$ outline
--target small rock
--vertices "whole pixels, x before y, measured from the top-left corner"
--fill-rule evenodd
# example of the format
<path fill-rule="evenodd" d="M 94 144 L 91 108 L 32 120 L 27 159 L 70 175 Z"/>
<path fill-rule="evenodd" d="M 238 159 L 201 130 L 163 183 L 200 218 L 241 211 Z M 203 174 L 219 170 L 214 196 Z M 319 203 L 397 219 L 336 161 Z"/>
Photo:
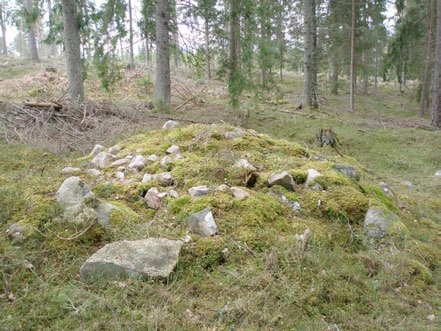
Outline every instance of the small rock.
<path fill-rule="evenodd" d="M 257 170 L 254 166 L 250 164 L 248 160 L 244 159 L 240 159 L 233 165 L 236 167 L 240 167 L 245 169 L 246 170 L 255 171 Z"/>
<path fill-rule="evenodd" d="M 319 192 L 324 190 L 323 186 L 321 184 L 317 183 L 313 184 L 315 185 L 309 187 L 310 190 L 312 191 Z"/>
<path fill-rule="evenodd" d="M 174 145 L 170 146 L 166 151 L 166 154 L 178 154 L 180 152 L 180 148 L 176 145 Z"/>
<path fill-rule="evenodd" d="M 177 155 L 176 153 L 175 160 L 185 159 L 186 158 L 182 155 L 178 153 Z"/>
<path fill-rule="evenodd" d="M 279 185 L 286 188 L 287 190 L 291 191 L 295 191 L 294 181 L 292 176 L 286 171 L 281 172 L 283 173 L 277 174 L 272 174 L 268 180 L 268 183 L 270 187 L 275 185 Z"/>
<path fill-rule="evenodd" d="M 142 183 L 146 183 L 151 181 L 153 180 L 153 176 L 150 174 L 144 174 L 142 179 Z"/>
<path fill-rule="evenodd" d="M 324 162 L 328 162 L 328 159 L 325 158 L 321 156 L 317 155 L 318 156 L 314 156 L 313 159 L 319 161 Z"/>
<path fill-rule="evenodd" d="M 216 187 L 216 191 L 222 192 L 226 192 L 230 190 L 230 187 L 229 186 L 225 184 L 221 184 L 220 186 Z"/>
<path fill-rule="evenodd" d="M 89 169 L 86 171 L 90 176 L 95 177 L 97 177 L 103 174 L 102 173 L 102 172 L 96 169 Z"/>
<path fill-rule="evenodd" d="M 382 182 L 379 183 L 379 184 L 384 194 L 388 197 L 393 198 L 395 195 L 394 194 L 387 185 L 386 183 Z"/>
<path fill-rule="evenodd" d="M 238 131 L 226 132 L 224 135 L 226 139 L 234 139 L 243 137 L 246 133 L 246 132 L 245 132 L 241 130 Z"/>
<path fill-rule="evenodd" d="M 203 185 L 201 186 L 193 187 L 188 190 L 190 196 L 196 197 L 205 195 L 209 193 L 209 189 L 207 186 Z"/>
<path fill-rule="evenodd" d="M 110 215 L 113 209 L 118 208 L 113 205 L 109 203 L 99 203 L 93 208 L 97 214 L 97 219 L 100 224 L 106 227 L 110 227 L 109 221 Z"/>
<path fill-rule="evenodd" d="M 410 189 L 415 190 L 417 188 L 412 182 L 408 181 L 402 181 L 401 184 L 408 187 Z"/>
<path fill-rule="evenodd" d="M 364 227 L 367 235 L 372 238 L 382 238 L 386 236 L 386 235 L 399 234 L 406 236 L 409 236 L 409 231 L 405 225 L 400 221 L 399 217 L 390 211 L 386 209 L 379 207 L 370 207 L 367 212 L 365 216 L 364 223 Z"/>
<path fill-rule="evenodd" d="M 305 182 L 306 187 L 307 186 L 314 181 L 317 177 L 321 176 L 323 175 L 316 170 L 314 169 L 308 169 L 307 172 L 308 173 L 307 178 Z"/>
<path fill-rule="evenodd" d="M 301 212 L 301 205 L 296 201 L 292 201 L 287 198 L 283 195 L 281 197 L 282 202 L 290 206 L 295 210 L 299 212 Z"/>
<path fill-rule="evenodd" d="M 434 176 L 439 177 L 441 176 L 441 170 L 438 170 L 434 175 Z"/>
<path fill-rule="evenodd" d="M 161 185 L 162 186 L 164 187 L 169 186 L 173 184 L 173 178 L 170 172 L 164 172 L 164 173 L 156 174 L 152 176 L 152 179 L 155 180 L 159 181 Z"/>
<path fill-rule="evenodd" d="M 218 232 L 217 226 L 214 219 L 211 209 L 207 208 L 190 216 L 188 223 L 189 229 L 194 233 L 205 237 L 209 237 L 217 234 Z"/>
<path fill-rule="evenodd" d="M 178 198 L 181 196 L 174 190 L 169 190 L 168 193 L 169 196 L 173 198 Z"/>
<path fill-rule="evenodd" d="M 21 242 L 22 241 L 25 239 L 24 232 L 28 229 L 23 225 L 22 225 L 17 222 L 16 222 L 12 224 L 7 228 L 6 233 L 7 235 L 11 240 L 14 239 Z"/>
<path fill-rule="evenodd" d="M 128 167 L 129 168 L 131 169 L 142 170 L 146 164 L 146 159 L 144 156 L 140 155 L 136 155 L 133 159 L 131 159 L 129 164 Z"/>
<path fill-rule="evenodd" d="M 113 155 L 117 155 L 122 149 L 122 147 L 120 146 L 114 146 L 109 149 L 109 153 Z"/>
<path fill-rule="evenodd" d="M 94 157 L 95 156 L 102 152 L 103 150 L 104 152 L 105 147 L 99 144 L 96 144 L 92 150 L 91 153 Z"/>
<path fill-rule="evenodd" d="M 249 197 L 249 193 L 242 189 L 238 187 L 231 187 L 230 190 L 232 193 L 234 198 L 241 200 L 245 199 Z"/>
<path fill-rule="evenodd" d="M 358 181 L 359 179 L 358 172 L 357 174 L 357 169 L 351 166 L 342 164 L 335 164 L 333 167 L 336 171 L 341 173 L 345 175 L 350 178 Z"/>
<path fill-rule="evenodd" d="M 102 169 L 105 168 L 110 165 L 114 161 L 114 157 L 112 154 L 104 152 L 100 152 L 93 158 L 92 163 L 93 164 L 98 167 Z"/>
<path fill-rule="evenodd" d="M 163 125 L 163 129 L 167 130 L 170 129 L 179 127 L 179 124 L 176 122 L 172 120 L 169 120 Z"/>
<path fill-rule="evenodd" d="M 79 172 L 82 170 L 79 168 L 70 167 L 66 167 L 61 170 L 61 174 L 70 174 L 78 172 Z"/>
<path fill-rule="evenodd" d="M 117 160 L 113 162 L 112 162 L 110 166 L 113 167 L 118 167 L 129 163 L 132 160 L 125 158 Z"/>
<path fill-rule="evenodd" d="M 183 242 L 159 238 L 150 238 L 142 240 L 128 241 L 127 240 L 111 243 L 105 246 L 92 255 L 80 268 L 80 278 L 88 280 L 100 280 L 104 279 L 113 280 L 117 280 L 127 278 L 143 278 L 152 277 L 156 278 L 167 279 L 175 267 L 177 263 Z"/>
<path fill-rule="evenodd" d="M 137 148 L 135 151 L 135 153 L 139 154 L 143 152 L 144 150 L 144 148 L 140 147 L 142 148 Z"/>
<path fill-rule="evenodd" d="M 428 321 L 429 320 L 431 322 L 433 322 L 435 319 L 435 315 L 433 314 L 431 314 L 426 317 Z"/>
<path fill-rule="evenodd" d="M 95 196 L 91 190 L 88 184 L 84 183 L 79 177 L 74 176 L 66 179 L 60 187 L 56 193 L 56 198 L 57 202 L 61 205 L 64 210 L 68 210 L 71 212 L 76 213 L 80 212 L 84 205 L 89 203 L 95 201 Z"/>
<path fill-rule="evenodd" d="M 160 165 L 161 163 L 161 167 L 165 169 L 168 166 L 166 165 L 172 162 L 172 159 L 168 156 L 167 156 L 162 159 Z"/>
<path fill-rule="evenodd" d="M 121 171 L 119 171 L 115 173 L 115 176 L 117 179 L 124 180 L 125 176 L 125 173 Z"/>
<path fill-rule="evenodd" d="M 150 155 L 147 159 L 147 161 L 152 162 L 152 163 L 155 162 L 159 161 L 160 159 L 159 157 L 154 154 Z"/>
<path fill-rule="evenodd" d="M 144 200 L 147 204 L 148 208 L 154 209 L 158 210 L 159 209 L 163 206 L 162 202 L 162 198 L 158 195 L 160 194 L 157 188 L 155 187 L 151 187 L 153 188 L 150 188 L 144 197 Z"/>

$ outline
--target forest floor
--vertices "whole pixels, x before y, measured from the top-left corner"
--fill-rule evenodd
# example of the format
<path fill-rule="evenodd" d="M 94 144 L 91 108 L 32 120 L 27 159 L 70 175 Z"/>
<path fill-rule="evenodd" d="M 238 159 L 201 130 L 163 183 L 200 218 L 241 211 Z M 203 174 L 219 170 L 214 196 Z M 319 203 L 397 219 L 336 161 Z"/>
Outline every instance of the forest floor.
<path fill-rule="evenodd" d="M 178 312 L 177 324 L 187 319 L 187 329 L 252 329 L 258 326 L 263 329 L 273 330 L 289 328 L 303 330 L 389 329 L 394 330 L 439 330 L 441 326 L 441 269 L 441 177 L 433 176 L 441 167 L 441 131 L 431 128 L 429 114 L 420 119 L 414 95 L 415 88 L 411 85 L 402 93 L 398 93 L 398 87 L 391 83 L 382 83 L 366 95 L 356 95 L 356 111 L 348 110 L 349 97 L 346 93 L 347 82 L 343 81 L 340 96 L 331 96 L 325 82 L 320 83 L 319 109 L 297 109 L 301 97 L 302 78 L 288 73 L 281 83 L 278 79 L 271 89 L 243 93 L 240 109 L 234 111 L 229 107 L 225 82 L 217 79 L 207 82 L 192 70 L 183 68 L 173 70 L 173 110 L 167 113 L 154 112 L 150 107 L 153 90 L 153 73 L 147 68 L 124 72 L 123 78 L 110 93 L 99 88 L 99 82 L 90 77 L 86 82 L 86 103 L 79 109 L 69 108 L 65 93 L 67 83 L 63 73 L 63 62 L 49 58 L 37 65 L 10 59 L 1 59 L 0 66 L 0 185 L 13 178 L 16 183 L 14 189 L 0 189 L 0 229 L 3 235 L 15 213 L 27 214 L 26 196 L 30 192 L 26 184 L 52 180 L 61 169 L 81 156 L 87 155 L 95 144 L 110 146 L 135 134 L 161 128 L 166 120 L 173 119 L 181 123 L 229 124 L 255 130 L 273 137 L 296 142 L 308 150 L 318 149 L 314 145 L 316 130 L 332 128 L 338 134 L 340 153 L 358 159 L 378 181 L 385 181 L 404 205 L 401 210 L 414 240 L 424 247 L 419 253 L 411 252 L 412 257 L 420 254 L 419 261 L 427 261 L 432 277 L 430 282 L 406 289 L 409 279 L 397 279 L 395 285 L 379 291 L 368 290 L 370 307 L 375 313 L 367 311 L 346 315 L 339 304 L 334 315 L 314 302 L 318 298 L 310 297 L 304 302 L 290 298 L 303 317 L 296 323 L 282 323 L 285 316 L 289 316 L 281 290 L 290 288 L 288 284 L 266 283 L 256 275 L 252 265 L 247 266 L 247 276 L 225 274 L 225 277 L 250 277 L 249 281 L 262 284 L 248 284 L 246 279 L 236 280 L 238 297 L 250 287 L 257 286 L 263 298 L 276 305 L 278 310 L 273 316 L 265 311 L 261 321 L 248 321 L 238 309 L 234 313 L 197 319 L 189 309 Z M 5 330 L 50 328 L 62 329 L 70 326 L 76 318 L 61 320 L 54 315 L 60 304 L 64 313 L 74 314 L 82 304 L 68 297 L 82 298 L 106 313 L 95 318 L 101 323 L 85 323 L 84 327 L 114 329 L 105 323 L 105 319 L 125 318 L 127 329 L 143 329 L 141 319 L 118 307 L 118 285 L 125 295 L 126 304 L 142 306 L 136 291 L 144 290 L 158 306 L 149 316 L 156 321 L 149 328 L 180 329 L 173 322 L 161 317 L 173 303 L 181 285 L 175 283 L 169 290 L 156 283 L 117 285 L 112 289 L 82 285 L 62 274 L 63 268 L 74 270 L 63 251 L 58 258 L 52 254 L 47 260 L 54 264 L 52 274 L 46 274 L 44 281 L 26 261 L 37 257 L 11 249 L 6 236 L 0 240 L 0 269 L 3 281 L 3 292 L 0 296 L 0 311 L 8 311 L 7 315 L 0 314 L 0 324 L 6 325 Z M 52 303 L 45 309 L 36 306 L 45 304 L 30 292 L 58 278 L 67 279 L 67 286 L 59 285 L 40 299 Z M 42 102 L 58 102 L 66 107 L 60 111 L 25 107 L 23 101 Z M 336 249 L 330 253 L 328 264 L 342 263 L 328 268 L 346 270 L 345 261 L 339 261 Z M 17 284 L 27 284 L 18 300 L 7 296 L 13 286 L 24 288 Z M 194 279 L 199 282 L 205 276 L 221 281 L 220 274 L 205 272 Z M 328 277 L 330 287 L 337 284 L 343 288 L 345 280 Z M 12 276 L 11 266 L 18 266 L 23 274 Z M 335 155 L 336 151 L 330 148 L 322 148 L 323 155 Z M 241 309 L 255 309 L 252 304 L 241 302 Z M 367 254 L 363 259 L 374 264 L 379 262 Z M 361 275 L 350 282 L 364 282 L 367 276 Z M 52 187 L 40 189 L 47 195 L 54 193 Z M 42 72 L 43 67 L 54 67 L 57 72 Z M 410 181 L 415 187 L 411 190 L 404 181 Z M 20 304 L 20 300 L 30 307 L 29 312 Z M 373 309 L 375 305 L 382 306 L 381 311 Z M 392 270 L 389 277 L 399 277 Z M 80 249 L 74 253 L 87 254 Z M 305 281 L 313 276 L 303 275 Z M 207 297 L 216 298 L 216 292 Z M 341 300 L 338 296 L 328 300 Z M 48 261 L 39 261 L 44 266 Z"/>

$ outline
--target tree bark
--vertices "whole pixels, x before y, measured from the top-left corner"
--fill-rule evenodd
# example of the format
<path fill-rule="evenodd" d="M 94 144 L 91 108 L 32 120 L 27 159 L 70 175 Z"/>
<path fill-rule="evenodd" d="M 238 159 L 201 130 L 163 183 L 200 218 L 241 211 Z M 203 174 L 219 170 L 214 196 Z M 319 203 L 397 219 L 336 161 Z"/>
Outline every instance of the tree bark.
<path fill-rule="evenodd" d="M 62 12 L 64 29 L 63 30 L 63 38 L 65 53 L 68 83 L 69 85 L 68 92 L 71 102 L 79 103 L 84 100 L 84 90 L 83 75 L 80 42 L 79 27 L 77 21 L 77 1 L 73 0 L 62 0 Z"/>
<path fill-rule="evenodd" d="M 156 81 L 154 97 L 155 106 L 167 111 L 171 104 L 171 89 L 170 66 L 169 34 L 169 23 L 168 0 L 157 0 L 156 5 Z"/>
<path fill-rule="evenodd" d="M 354 76 L 356 75 L 355 70 L 355 52 L 356 30 L 356 0 L 352 0 L 352 13 L 351 36 L 351 50 L 350 73 L 350 110 L 353 111 L 355 110 L 355 106 L 354 102 L 356 77 Z"/>
<path fill-rule="evenodd" d="M 420 98 L 420 104 L 419 109 L 420 113 L 420 117 L 423 117 L 425 112 L 428 105 L 428 97 L 430 74 L 430 70 L 432 55 L 432 41 L 434 26 L 434 18 L 435 4 L 434 0 L 431 0 L 430 5 L 429 12 L 430 12 L 429 16 L 430 18 L 427 43 L 425 64 Z"/>
<path fill-rule="evenodd" d="M 5 55 L 9 54 L 8 53 L 7 48 L 6 31 L 6 27 L 4 14 L 4 7 L 0 2 L 0 23 L 2 34 L 2 53 Z"/>
<path fill-rule="evenodd" d="M 130 68 L 133 69 L 135 65 L 134 62 L 134 55 L 133 36 L 133 30 L 132 11 L 132 4 L 131 0 L 128 0 L 129 21 L 129 39 L 130 59 Z"/>
<path fill-rule="evenodd" d="M 28 32 L 29 52 L 30 60 L 36 62 L 40 61 L 39 60 L 37 44 L 36 35 L 36 30 L 35 23 L 32 18 L 31 16 L 34 10 L 33 5 L 31 0 L 25 0 L 24 3 L 25 10 L 28 17 Z"/>
<path fill-rule="evenodd" d="M 49 54 L 52 58 L 53 57 L 57 54 L 56 53 L 55 43 L 51 40 L 50 45 L 50 49 Z M 47 1 L 48 4 L 49 20 L 52 21 L 53 14 L 52 13 L 52 1 L 50 0 Z"/>
<path fill-rule="evenodd" d="M 436 127 L 441 127 L 441 0 L 437 0 L 437 29 L 436 36 L 435 63 L 434 78 L 432 100 L 432 125 Z"/>
<path fill-rule="evenodd" d="M 318 107 L 317 96 L 317 66 L 316 43 L 316 7 L 315 0 L 305 0 L 304 3 L 304 82 L 302 102 L 301 103 L 300 108 L 312 107 L 316 108 Z"/>
<path fill-rule="evenodd" d="M 210 52 L 209 33 L 209 27 L 208 10 L 206 10 L 205 23 L 205 33 L 204 31 L 205 39 L 205 45 L 206 65 L 206 77 L 209 81 L 212 77 L 211 70 L 211 56 Z"/>

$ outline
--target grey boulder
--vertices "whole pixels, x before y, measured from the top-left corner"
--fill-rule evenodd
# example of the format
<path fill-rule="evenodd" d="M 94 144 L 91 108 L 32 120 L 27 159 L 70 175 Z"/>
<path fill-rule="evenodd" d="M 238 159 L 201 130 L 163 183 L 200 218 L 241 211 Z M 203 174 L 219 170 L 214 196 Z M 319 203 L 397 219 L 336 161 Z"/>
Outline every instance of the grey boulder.
<path fill-rule="evenodd" d="M 285 188 L 290 191 L 295 191 L 294 180 L 292 176 L 287 171 L 283 171 L 282 173 L 277 174 L 273 174 L 269 177 L 268 182 L 269 186 L 279 185 Z"/>
<path fill-rule="evenodd" d="M 218 234 L 218 229 L 216 224 L 212 213 L 210 209 L 207 208 L 190 216 L 188 222 L 188 226 L 190 230 L 194 233 L 204 237 L 209 237 Z"/>
<path fill-rule="evenodd" d="M 126 240 L 112 243 L 105 246 L 92 255 L 80 268 L 80 278 L 87 280 L 101 279 L 114 280 L 132 278 L 140 279 L 151 278 L 167 279 L 175 267 L 178 260 L 181 247 L 184 242 L 159 238 L 147 238 L 149 239 L 130 241 Z"/>
<path fill-rule="evenodd" d="M 367 235 L 372 238 L 382 238 L 388 235 L 401 235 L 407 237 L 410 233 L 406 226 L 402 223 L 400 219 L 397 215 L 386 209 L 379 207 L 370 207 L 367 212 L 365 216 L 364 223 L 364 227 Z"/>

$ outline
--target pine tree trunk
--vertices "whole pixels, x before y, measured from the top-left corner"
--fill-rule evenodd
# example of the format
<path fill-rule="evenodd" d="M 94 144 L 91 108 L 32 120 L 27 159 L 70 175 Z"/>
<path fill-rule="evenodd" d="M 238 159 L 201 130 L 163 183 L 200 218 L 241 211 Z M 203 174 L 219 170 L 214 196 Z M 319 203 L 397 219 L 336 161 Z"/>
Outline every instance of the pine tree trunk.
<path fill-rule="evenodd" d="M 210 49 L 209 36 L 210 38 L 209 31 L 209 21 L 208 16 L 206 16 L 205 19 L 205 34 L 204 32 L 205 38 L 205 45 L 206 65 L 206 77 L 209 81 L 212 77 L 211 72 L 211 58 Z M 208 14 L 208 10 L 206 10 L 206 15 L 209 15 Z"/>
<path fill-rule="evenodd" d="M 433 86 L 432 105 L 432 125 L 436 127 L 441 127 L 441 0 L 437 0 L 437 27 L 436 38 L 435 61 L 434 80 Z"/>
<path fill-rule="evenodd" d="M 63 32 L 63 39 L 65 52 L 67 75 L 69 86 L 69 96 L 71 101 L 75 103 L 81 103 L 84 99 L 84 91 L 83 76 L 81 55 L 80 42 L 79 29 L 77 21 L 77 1 L 73 0 L 62 0 L 62 7 L 63 23 L 64 27 Z"/>
<path fill-rule="evenodd" d="M 134 62 L 134 55 L 133 36 L 133 29 L 132 10 L 132 5 L 131 0 L 128 0 L 129 21 L 129 41 L 130 61 L 130 68 L 133 69 L 135 65 Z"/>
<path fill-rule="evenodd" d="M 55 44 L 52 40 L 50 43 L 50 47 L 49 54 L 52 58 L 53 57 L 56 55 L 56 51 Z M 51 0 L 47 0 L 48 4 L 49 20 L 52 21 L 53 14 L 52 13 L 52 2 Z"/>
<path fill-rule="evenodd" d="M 5 55 L 9 54 L 8 53 L 7 48 L 6 31 L 6 27 L 4 14 L 3 12 L 4 8 L 1 3 L 0 6 L 0 23 L 2 34 L 2 53 Z"/>
<path fill-rule="evenodd" d="M 36 29 L 35 22 L 29 22 L 28 25 L 28 33 L 29 51 L 30 59 L 31 61 L 38 62 L 39 60 L 37 44 L 36 35 Z M 32 1 L 30 0 L 25 0 L 24 3 L 25 9 L 27 13 L 27 15 L 31 15 L 33 8 Z"/>
<path fill-rule="evenodd" d="M 317 96 L 316 86 L 317 88 L 317 82 L 316 78 L 317 74 L 316 51 L 316 15 L 315 0 L 304 1 L 304 82 L 302 102 L 300 108 L 313 107 L 318 107 L 316 96 Z"/>
<path fill-rule="evenodd" d="M 367 95 L 368 93 L 368 78 L 369 80 L 368 71 L 368 63 L 366 50 L 365 49 L 362 53 L 363 71 L 363 87 L 362 91 L 363 95 Z"/>
<path fill-rule="evenodd" d="M 356 37 L 355 39 L 356 27 L 356 0 L 352 0 L 352 13 L 351 36 L 351 51 L 350 74 L 350 110 L 353 111 L 355 110 L 355 105 L 354 103 L 356 78 L 355 75 L 355 43 Z"/>
<path fill-rule="evenodd" d="M 426 109 L 428 105 L 428 95 L 430 75 L 430 70 L 432 50 L 432 41 L 434 25 L 434 18 L 435 4 L 434 0 L 431 0 L 429 11 L 430 11 L 430 18 L 427 43 L 426 54 L 422 86 L 420 98 L 420 105 L 419 109 L 420 113 L 420 117 L 423 117 Z"/>
<path fill-rule="evenodd" d="M 154 98 L 155 106 L 163 110 L 167 110 L 170 106 L 171 102 L 171 89 L 170 66 L 169 34 L 169 21 L 168 0 L 157 0 L 156 5 L 156 80 Z"/>

